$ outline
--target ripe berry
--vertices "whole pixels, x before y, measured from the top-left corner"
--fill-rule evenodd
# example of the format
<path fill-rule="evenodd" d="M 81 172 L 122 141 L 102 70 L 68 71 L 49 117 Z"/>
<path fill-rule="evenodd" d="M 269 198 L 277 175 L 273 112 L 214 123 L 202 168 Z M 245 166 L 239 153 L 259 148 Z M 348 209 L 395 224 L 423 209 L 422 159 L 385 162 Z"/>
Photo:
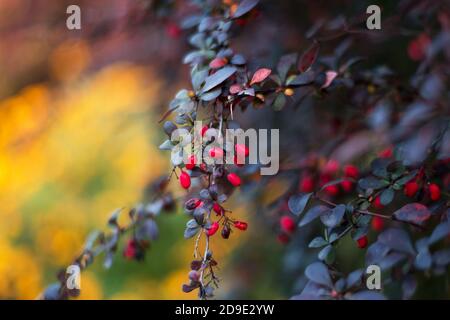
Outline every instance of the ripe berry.
<path fill-rule="evenodd" d="M 235 227 L 240 230 L 245 231 L 247 229 L 248 225 L 246 222 L 236 221 L 234 223 L 234 227 Z"/>
<path fill-rule="evenodd" d="M 223 214 L 224 210 L 222 206 L 220 206 L 216 201 L 213 205 L 213 209 L 214 211 L 218 216 Z"/>
<path fill-rule="evenodd" d="M 313 176 L 307 175 L 303 177 L 300 182 L 300 191 L 305 193 L 309 193 L 314 191 L 314 181 L 312 177 Z"/>
<path fill-rule="evenodd" d="M 208 236 L 211 236 L 215 234 L 219 228 L 219 223 L 217 222 L 213 222 L 210 227 L 206 232 Z"/>
<path fill-rule="evenodd" d="M 191 183 L 191 179 L 189 175 L 189 174 L 184 171 L 183 170 L 179 178 L 180 184 L 184 189 L 188 189 L 190 187 Z"/>
<path fill-rule="evenodd" d="M 344 191 L 347 192 L 351 192 L 353 188 L 353 182 L 349 180 L 345 180 L 341 182 L 341 186 Z"/>
<path fill-rule="evenodd" d="M 379 232 L 383 230 L 384 226 L 384 220 L 381 218 L 376 216 L 372 219 L 371 223 L 372 229 L 375 231 Z"/>
<path fill-rule="evenodd" d="M 292 233 L 296 228 L 296 226 L 295 222 L 293 218 L 289 216 L 282 216 L 280 220 L 281 229 L 286 232 L 288 233 Z"/>
<path fill-rule="evenodd" d="M 277 239 L 281 244 L 285 244 L 289 243 L 290 239 L 289 236 L 284 233 L 280 233 L 277 237 Z"/>
<path fill-rule="evenodd" d="M 206 132 L 209 128 L 206 124 L 205 127 L 204 125 L 201 129 L 201 132 L 200 133 L 202 137 L 204 136 Z"/>
<path fill-rule="evenodd" d="M 331 175 L 335 174 L 339 169 L 339 162 L 335 160 L 331 159 L 325 164 L 325 165 L 323 169 L 323 173 Z"/>
<path fill-rule="evenodd" d="M 391 158 L 393 156 L 393 152 L 392 148 L 387 148 L 379 152 L 378 156 L 381 158 Z"/>
<path fill-rule="evenodd" d="M 431 200 L 436 201 L 440 199 L 441 195 L 440 187 L 436 184 L 432 183 L 434 184 L 430 184 L 428 188 L 430 193 L 430 196 Z"/>
<path fill-rule="evenodd" d="M 227 176 L 228 181 L 234 186 L 237 187 L 241 185 L 241 179 L 237 174 L 233 173 L 229 173 Z"/>
<path fill-rule="evenodd" d="M 188 200 L 187 200 L 185 204 L 185 208 L 188 210 L 193 210 L 203 205 L 203 201 L 197 198 L 193 198 Z"/>
<path fill-rule="evenodd" d="M 133 259 L 136 255 L 137 251 L 137 244 L 135 240 L 133 239 L 131 239 L 127 241 L 123 254 L 125 258 L 129 259 Z"/>
<path fill-rule="evenodd" d="M 409 197 L 414 197 L 419 189 L 419 186 L 417 182 L 416 181 L 413 181 L 406 183 L 404 187 L 404 194 Z"/>
<path fill-rule="evenodd" d="M 380 196 L 377 196 L 373 202 L 373 203 L 374 208 L 381 209 L 385 207 L 383 206 L 385 205 L 381 204 L 381 201 Z"/>
<path fill-rule="evenodd" d="M 194 169 L 195 165 L 197 162 L 196 156 L 195 155 L 191 155 L 188 159 L 186 164 L 185 165 L 186 169 L 190 170 Z"/>
<path fill-rule="evenodd" d="M 181 34 L 181 30 L 179 26 L 176 23 L 170 22 L 166 24 L 166 32 L 168 35 L 170 37 L 174 39 L 179 38 Z"/>
<path fill-rule="evenodd" d="M 332 196 L 336 196 L 338 194 L 339 190 L 337 186 L 338 185 L 330 185 L 326 187 L 325 186 L 324 190 L 328 195 Z"/>
<path fill-rule="evenodd" d="M 366 247 L 367 247 L 368 243 L 368 239 L 367 236 L 364 236 L 360 238 L 357 241 L 357 246 L 362 249 Z"/>
<path fill-rule="evenodd" d="M 411 60 L 415 61 L 419 61 L 425 58 L 427 49 L 431 41 L 429 37 L 426 33 L 421 33 L 417 38 L 413 40 L 409 43 L 407 51 L 409 56 Z"/>
<path fill-rule="evenodd" d="M 237 156 L 242 157 L 248 157 L 249 153 L 249 149 L 246 145 L 242 144 L 236 144 L 235 147 L 235 151 Z"/>
<path fill-rule="evenodd" d="M 344 168 L 344 174 L 346 177 L 350 177 L 356 179 L 357 179 L 359 175 L 359 171 L 357 167 L 353 165 L 346 165 Z"/>
<path fill-rule="evenodd" d="M 218 158 L 218 159 L 223 157 L 223 153 L 224 155 L 223 149 L 217 147 L 213 147 L 209 149 L 209 156 L 212 158 Z"/>

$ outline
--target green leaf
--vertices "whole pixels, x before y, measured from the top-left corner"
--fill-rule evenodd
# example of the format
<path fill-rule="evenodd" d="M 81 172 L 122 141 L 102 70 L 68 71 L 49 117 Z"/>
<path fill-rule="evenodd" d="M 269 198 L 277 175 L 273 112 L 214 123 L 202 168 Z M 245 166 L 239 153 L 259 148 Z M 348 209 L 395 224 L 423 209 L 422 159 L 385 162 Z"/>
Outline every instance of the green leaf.
<path fill-rule="evenodd" d="M 317 205 L 308 210 L 299 224 L 299 227 L 301 227 L 309 223 L 315 219 L 329 211 L 331 209 L 323 205 Z"/>
<path fill-rule="evenodd" d="M 278 111 L 282 110 L 284 107 L 286 103 L 286 98 L 284 94 L 283 93 L 279 93 L 281 94 L 278 94 L 274 101 L 272 106 L 273 110 Z"/>
<path fill-rule="evenodd" d="M 309 244 L 308 247 L 311 248 L 319 248 L 324 246 L 328 244 L 328 242 L 323 238 L 319 236 L 319 237 L 314 238 Z"/>
<path fill-rule="evenodd" d="M 238 18 L 244 15 L 253 9 L 259 2 L 259 0 L 243 0 L 239 5 L 238 7 L 232 16 L 233 20 L 234 19 Z"/>
<path fill-rule="evenodd" d="M 214 88 L 225 81 L 235 73 L 237 69 L 234 67 L 227 66 L 219 70 L 205 79 L 205 84 L 203 88 L 203 92 L 206 92 Z"/>
<path fill-rule="evenodd" d="M 418 203 L 410 203 L 396 211 L 393 215 L 396 219 L 400 221 L 411 222 L 419 225 L 423 225 L 431 216 L 431 213 L 425 205 Z"/>
<path fill-rule="evenodd" d="M 292 196 L 289 198 L 288 203 L 289 210 L 294 214 L 298 216 L 303 212 L 309 201 L 312 195 L 312 193 L 309 193 L 305 194 L 300 194 Z"/>
<path fill-rule="evenodd" d="M 392 188 L 387 188 L 382 192 L 380 196 L 380 200 L 381 204 L 386 206 L 387 205 L 391 203 L 394 197 L 395 192 L 394 191 Z"/>

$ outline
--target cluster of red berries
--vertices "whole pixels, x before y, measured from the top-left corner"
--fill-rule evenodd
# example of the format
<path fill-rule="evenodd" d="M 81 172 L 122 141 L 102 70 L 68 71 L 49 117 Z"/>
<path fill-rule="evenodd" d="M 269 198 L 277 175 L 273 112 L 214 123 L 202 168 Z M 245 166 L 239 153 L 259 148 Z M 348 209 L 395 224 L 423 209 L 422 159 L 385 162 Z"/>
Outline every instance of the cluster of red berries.
<path fill-rule="evenodd" d="M 337 196 L 341 189 L 347 193 L 352 191 L 355 185 L 355 181 L 359 175 L 359 169 L 353 165 L 346 165 L 342 168 L 342 172 L 340 172 L 340 165 L 338 161 L 331 159 L 325 165 L 321 167 L 317 175 L 318 179 L 310 172 L 304 173 L 300 181 L 299 186 L 300 191 L 306 193 L 313 192 L 316 187 L 322 187 L 331 181 L 337 179 L 340 174 L 342 181 L 337 184 L 332 184 L 324 187 L 323 191 L 330 196 Z"/>
<path fill-rule="evenodd" d="M 429 184 L 426 184 L 424 188 L 425 192 L 429 195 L 429 198 L 433 201 L 437 201 L 439 200 L 441 196 L 441 192 L 440 188 L 437 184 L 433 183 Z M 405 184 L 404 189 L 404 194 L 409 197 L 411 198 L 415 197 L 421 188 L 419 183 L 416 179 Z"/>

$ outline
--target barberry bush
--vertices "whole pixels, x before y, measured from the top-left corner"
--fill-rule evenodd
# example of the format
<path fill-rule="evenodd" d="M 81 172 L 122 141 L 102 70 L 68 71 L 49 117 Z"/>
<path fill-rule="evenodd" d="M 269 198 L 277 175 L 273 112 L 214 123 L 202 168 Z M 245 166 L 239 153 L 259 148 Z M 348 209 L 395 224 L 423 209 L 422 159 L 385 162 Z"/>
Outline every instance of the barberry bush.
<path fill-rule="evenodd" d="M 126 242 L 123 255 L 126 259 L 142 260 L 151 242 L 157 240 L 158 228 L 155 219 L 161 212 L 172 212 L 177 202 L 186 215 L 184 237 L 193 243 L 193 259 L 186 271 L 186 282 L 179 287 L 186 292 L 197 291 L 200 299 L 212 298 L 221 285 L 219 263 L 210 245 L 252 231 L 253 224 L 270 231 L 269 238 L 284 245 L 290 278 L 292 299 L 359 299 L 412 298 L 418 289 L 436 280 L 443 282 L 438 297 L 448 297 L 448 280 L 450 221 L 449 199 L 450 165 L 448 82 L 450 50 L 450 7 L 441 1 L 401 1 L 391 10 L 383 11 L 382 30 L 367 30 L 365 7 L 356 18 L 342 16 L 314 21 L 306 33 L 304 44 L 295 48 L 279 49 L 264 61 L 255 49 L 270 50 L 271 45 L 263 25 L 269 23 L 276 35 L 276 27 L 270 23 L 272 8 L 279 6 L 297 6 L 255 0 L 231 1 L 192 1 L 196 9 L 179 25 L 170 25 L 170 34 L 188 40 L 192 49 L 184 54 L 183 63 L 191 78 L 169 104 L 159 124 L 167 136 L 159 148 L 167 151 L 173 168 L 169 175 L 155 182 L 151 189 L 153 200 L 130 210 L 118 209 L 108 221 L 109 232 L 95 232 L 73 263 L 84 269 L 103 253 L 105 266 L 110 268 L 121 238 Z M 229 128 L 259 128 L 263 124 L 280 130 L 280 171 L 275 175 L 259 176 L 261 165 L 245 163 L 253 146 L 228 140 L 222 147 L 214 143 Z M 47 299 L 76 297 L 79 292 L 66 287 L 67 275 L 64 270 L 59 275 L 59 282 L 50 286 L 42 296 Z M 256 35 L 250 52 L 239 52 L 233 44 L 253 24 L 260 24 L 260 29 L 250 29 Z M 253 205 L 252 221 L 245 221 L 235 213 L 230 199 L 234 197 Z M 368 290 L 366 267 L 376 265 L 382 272 L 380 289 Z M 343 261 L 347 250 L 356 251 L 363 257 L 357 269 L 342 268 L 354 264 Z M 167 184 L 175 179 L 185 194 L 181 200 L 172 196 Z M 201 137 L 201 143 L 195 150 L 193 140 L 173 133 L 182 128 L 193 137 Z M 388 44 L 401 53 L 401 61 L 389 59 Z M 132 223 L 124 227 L 117 222 L 118 214 L 128 214 Z M 230 154 L 234 155 L 232 163 L 222 161 Z M 211 161 L 202 160 L 205 152 Z M 408 68 L 401 67 L 407 59 Z"/>

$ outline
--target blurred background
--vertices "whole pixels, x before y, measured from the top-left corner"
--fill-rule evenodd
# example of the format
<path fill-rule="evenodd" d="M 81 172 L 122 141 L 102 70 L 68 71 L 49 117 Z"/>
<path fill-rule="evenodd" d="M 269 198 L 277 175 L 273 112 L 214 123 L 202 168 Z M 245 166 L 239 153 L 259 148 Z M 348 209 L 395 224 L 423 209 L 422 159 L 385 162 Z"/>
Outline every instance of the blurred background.
<path fill-rule="evenodd" d="M 111 212 L 116 208 L 133 205 L 141 200 L 146 186 L 155 178 L 170 171 L 168 154 L 157 150 L 164 136 L 158 121 L 175 93 L 189 83 L 189 68 L 180 62 L 188 49 L 186 32 L 178 26 L 181 19 L 196 9 L 187 1 L 111 0 L 90 1 L 0 0 L 0 299 L 35 299 L 45 286 L 54 281 L 56 273 L 76 256 L 90 231 L 103 228 Z M 161 237 L 153 244 L 143 263 L 126 261 L 119 253 L 111 269 L 105 270 L 98 261 L 82 275 L 81 299 L 196 299 L 195 293 L 187 294 L 181 292 L 181 285 L 186 282 L 188 265 L 192 258 L 193 240 L 183 240 L 183 232 L 187 217 L 180 212 L 157 218 Z M 278 243 L 271 224 L 254 218 L 254 207 L 240 203 L 236 215 L 252 221 L 248 232 L 226 241 L 213 242 L 213 250 L 221 265 L 222 288 L 217 291 L 219 298 L 247 298 L 284 299 L 292 295 L 292 275 L 285 266 L 302 259 L 300 251 L 291 250 L 289 255 L 283 255 L 286 248 Z M 232 48 L 250 58 L 255 65 L 273 66 L 282 53 L 294 51 L 300 52 L 310 45 L 302 34 L 319 18 L 334 19 L 342 15 L 357 16 L 365 13 L 366 1 L 344 1 L 266 1 L 262 11 L 246 26 L 235 30 L 237 36 Z M 370 47 L 370 63 L 393 63 L 404 78 L 414 71 L 414 62 L 405 58 L 407 40 L 384 39 L 383 45 Z M 285 127 L 284 135 L 303 136 L 309 128 L 293 122 L 290 114 L 273 116 L 271 110 L 249 111 L 242 118 L 242 127 Z M 66 25 L 66 7 L 74 3 L 81 7 L 82 30 L 67 30 Z M 269 203 L 278 196 L 273 190 L 281 192 L 288 184 L 281 179 L 260 195 L 260 203 Z M 344 259 L 354 262 L 362 262 L 362 254 L 349 252 Z M 379 1 L 387 12 L 393 8 L 392 1 Z M 181 197 L 180 189 L 174 188 Z"/>

